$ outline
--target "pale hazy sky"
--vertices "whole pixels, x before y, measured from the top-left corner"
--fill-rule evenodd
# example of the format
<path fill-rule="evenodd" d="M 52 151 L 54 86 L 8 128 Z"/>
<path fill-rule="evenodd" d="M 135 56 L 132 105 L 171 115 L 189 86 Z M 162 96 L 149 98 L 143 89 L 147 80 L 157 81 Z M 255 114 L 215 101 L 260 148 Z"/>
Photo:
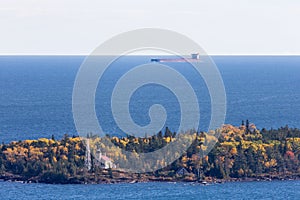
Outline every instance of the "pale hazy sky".
<path fill-rule="evenodd" d="M 134 29 L 150 27 L 170 29 L 186 35 L 197 42 L 210 54 L 277 54 L 281 55 L 292 54 L 300 54 L 300 0 L 294 0 L 84 0 L 80 1 L 72 0 L 0 0 L 0 54 L 89 54 L 102 42 L 117 34 Z"/>

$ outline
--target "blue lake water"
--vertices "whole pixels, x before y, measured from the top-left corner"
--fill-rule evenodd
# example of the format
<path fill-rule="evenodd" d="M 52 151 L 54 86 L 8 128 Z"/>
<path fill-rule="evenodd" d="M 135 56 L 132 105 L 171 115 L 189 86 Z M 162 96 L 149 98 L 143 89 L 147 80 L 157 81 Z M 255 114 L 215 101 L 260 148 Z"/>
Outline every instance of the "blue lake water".
<path fill-rule="evenodd" d="M 72 93 L 74 81 L 78 70 L 85 57 L 79 56 L 0 56 L 0 141 L 6 142 L 31 138 L 49 137 L 53 134 L 58 138 L 62 137 L 64 133 L 76 134 L 72 113 Z M 213 59 L 220 71 L 224 82 L 227 96 L 227 108 L 226 123 L 237 125 L 243 120 L 248 119 L 259 127 L 274 128 L 287 125 L 291 127 L 300 127 L 300 57 L 294 56 L 217 56 Z M 149 123 L 148 110 L 151 105 L 155 103 L 163 104 L 168 114 L 166 125 L 175 131 L 180 117 L 178 102 L 172 93 L 165 88 L 155 85 L 148 85 L 135 92 L 130 103 L 130 109 L 133 120 L 140 125 L 145 125 Z M 150 57 L 144 56 L 131 56 L 113 64 L 105 74 L 102 86 L 100 83 L 96 97 L 96 109 L 99 120 L 105 132 L 116 134 L 122 134 L 114 122 L 110 109 L 110 101 L 109 96 L 117 80 L 127 71 L 136 65 L 149 62 Z M 201 108 L 201 122 L 200 126 L 204 131 L 207 126 L 210 118 L 210 99 L 203 80 L 185 63 L 172 63 L 169 65 L 186 77 L 195 89 L 201 91 L 201 95 L 198 96 Z"/>
<path fill-rule="evenodd" d="M 156 199 L 167 200 L 172 199 L 176 200 L 195 199 L 233 199 L 231 200 L 243 199 L 299 199 L 300 193 L 300 181 L 275 181 L 273 182 L 239 182 L 220 184 L 206 185 L 208 186 L 179 183 L 149 183 L 127 184 L 99 185 L 58 185 L 36 184 L 26 184 L 18 183 L 0 182 L 0 198 L 9 200 L 22 199 L 30 199 L 34 200 L 39 199 L 56 199 L 74 199 L 113 199 L 117 200 L 126 199 Z"/>
<path fill-rule="evenodd" d="M 85 57 L 71 56 L 0 56 L 0 141 L 6 142 L 31 138 L 50 137 L 53 133 L 56 138 L 61 138 L 64 133 L 76 134 L 72 113 L 72 93 L 75 76 Z M 287 124 L 292 127 L 300 127 L 300 57 L 281 57 L 249 56 L 225 57 L 219 56 L 213 58 L 221 73 L 226 90 L 227 98 L 227 108 L 226 123 L 237 125 L 243 120 L 248 119 L 259 127 L 279 127 Z M 275 181 L 273 182 L 248 182 L 216 184 L 205 186 L 180 183 L 148 183 L 104 185 L 63 185 L 27 184 L 4 182 L 0 182 L 0 199 L 140 199 L 298 199 L 300 195 L 300 181 Z M 150 122 L 147 113 L 150 106 L 155 103 L 162 103 L 168 112 L 167 125 L 174 131 L 179 119 L 179 111 L 177 99 L 165 88 L 155 85 L 148 85 L 135 92 L 130 103 L 130 109 L 133 120 L 138 124 L 145 125 Z M 98 89 L 96 96 L 96 109 L 99 120 L 105 131 L 110 133 L 121 134 L 112 117 L 110 110 L 109 97 L 116 81 L 123 74 L 135 65 L 149 62 L 150 57 L 126 57 L 121 62 L 113 64 L 103 79 L 103 83 Z M 201 126 L 204 130 L 209 120 L 210 100 L 203 80 L 197 76 L 195 72 L 184 63 L 171 63 L 171 67 L 177 70 L 187 78 L 196 91 L 201 91 L 198 97 L 201 104 Z"/>

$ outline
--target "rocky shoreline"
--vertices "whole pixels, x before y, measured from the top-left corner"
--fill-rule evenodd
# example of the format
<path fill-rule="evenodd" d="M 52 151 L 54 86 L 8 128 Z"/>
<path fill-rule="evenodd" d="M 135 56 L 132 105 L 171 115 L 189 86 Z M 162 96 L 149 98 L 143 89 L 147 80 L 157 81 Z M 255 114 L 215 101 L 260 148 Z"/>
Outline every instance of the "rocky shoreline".
<path fill-rule="evenodd" d="M 218 179 L 207 177 L 201 181 L 194 178 L 188 177 L 158 177 L 151 175 L 142 174 L 138 175 L 139 174 L 133 174 L 130 176 L 124 176 L 124 172 L 121 172 L 119 177 L 113 178 L 108 177 L 105 175 L 96 177 L 92 174 L 87 175 L 86 177 L 82 176 L 64 178 L 55 180 L 56 181 L 51 181 L 51 179 L 46 179 L 42 177 L 32 177 L 28 179 L 22 176 L 8 173 L 0 174 L 0 181 L 10 182 L 31 183 L 59 184 L 108 184 L 127 183 L 131 184 L 136 183 L 159 182 L 174 182 L 197 183 L 205 185 L 208 184 L 213 184 L 231 182 L 242 182 L 265 181 L 275 181 L 296 180 L 300 180 L 300 174 L 274 176 L 270 175 L 265 175 L 253 177 L 236 178 Z M 115 171 L 114 174 L 119 173 Z"/>

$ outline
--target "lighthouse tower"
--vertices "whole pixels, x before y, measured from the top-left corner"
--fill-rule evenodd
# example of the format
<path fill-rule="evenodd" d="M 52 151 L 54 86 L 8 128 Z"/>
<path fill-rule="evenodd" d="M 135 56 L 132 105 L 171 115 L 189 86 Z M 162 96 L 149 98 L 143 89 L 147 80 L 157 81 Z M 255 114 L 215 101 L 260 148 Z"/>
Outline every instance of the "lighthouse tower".
<path fill-rule="evenodd" d="M 86 147 L 85 162 L 85 166 L 88 171 L 91 170 L 92 165 L 91 160 L 91 153 L 89 139 L 86 139 Z"/>

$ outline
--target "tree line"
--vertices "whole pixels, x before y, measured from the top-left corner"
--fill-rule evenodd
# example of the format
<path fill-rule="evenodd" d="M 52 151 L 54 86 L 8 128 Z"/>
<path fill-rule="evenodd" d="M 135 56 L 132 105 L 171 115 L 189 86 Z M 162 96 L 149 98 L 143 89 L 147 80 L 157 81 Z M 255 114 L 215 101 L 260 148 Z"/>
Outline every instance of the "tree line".
<path fill-rule="evenodd" d="M 178 159 L 169 165 L 165 165 L 167 157 L 175 155 L 177 150 L 168 152 L 156 163 L 158 169 L 150 175 L 157 177 L 186 178 L 192 180 L 209 179 L 223 179 L 257 177 L 263 176 L 278 177 L 299 176 L 300 172 L 300 130 L 296 128 L 282 127 L 278 129 L 264 129 L 260 130 L 256 129 L 255 125 L 248 122 L 237 127 L 230 125 L 225 125 L 218 130 L 206 132 L 197 132 L 193 130 L 179 134 L 172 132 L 167 128 L 162 132 L 150 137 L 137 137 L 131 136 L 119 137 L 115 137 L 107 135 L 104 139 L 110 141 L 112 145 L 107 145 L 102 138 L 91 135 L 83 139 L 78 137 L 65 135 L 61 140 L 57 140 L 53 137 L 49 139 L 43 138 L 36 140 L 26 140 L 0 145 L 0 174 L 12 174 L 23 178 L 29 180 L 35 177 L 44 182 L 63 182 L 73 178 L 80 179 L 84 179 L 85 174 L 92 174 L 96 178 L 106 171 L 99 166 L 93 164 L 97 154 L 92 154 L 92 167 L 88 172 L 85 167 L 86 151 L 85 140 L 89 139 L 91 148 L 94 153 L 100 148 L 103 153 L 117 165 L 122 162 L 124 167 L 128 161 L 128 166 L 133 164 L 127 156 L 122 153 L 122 149 L 136 154 L 135 165 L 143 165 L 147 171 L 151 171 L 151 166 L 144 166 L 143 163 L 139 163 L 140 153 L 152 152 L 165 146 L 177 140 L 181 137 L 192 141 L 191 144 L 183 154 L 178 157 Z M 183 168 L 187 173 L 183 175 L 179 175 L 178 171 Z M 112 172 L 109 171 L 110 178 L 113 178 Z M 214 145 L 213 149 L 209 149 L 210 145 Z"/>

